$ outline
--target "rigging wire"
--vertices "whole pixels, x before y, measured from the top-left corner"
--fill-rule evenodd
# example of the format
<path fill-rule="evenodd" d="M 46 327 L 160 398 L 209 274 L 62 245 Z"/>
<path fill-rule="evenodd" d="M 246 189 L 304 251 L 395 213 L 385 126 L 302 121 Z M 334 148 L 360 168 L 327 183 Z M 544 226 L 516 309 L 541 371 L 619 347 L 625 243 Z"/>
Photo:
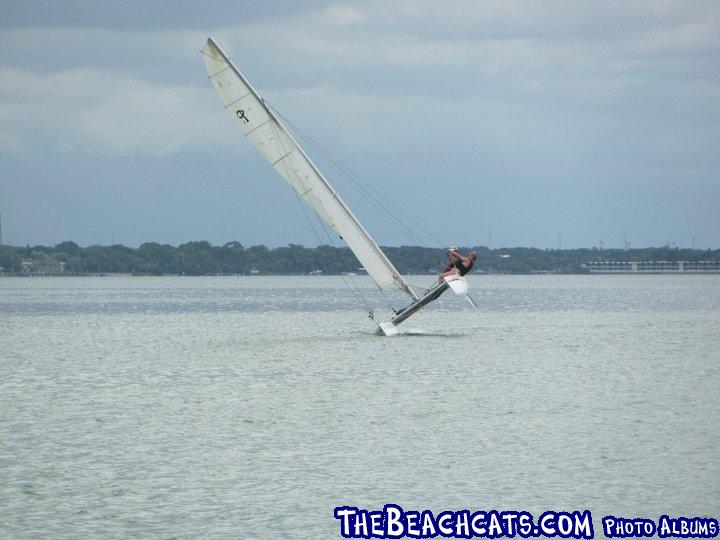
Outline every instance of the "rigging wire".
<path fill-rule="evenodd" d="M 316 141 L 276 109 L 270 103 L 266 102 L 267 106 L 295 131 L 299 136 L 316 150 L 324 159 L 344 177 L 350 181 L 377 209 L 392 221 L 413 240 L 418 242 L 424 247 L 430 247 L 393 213 L 397 212 L 419 229 L 440 246 L 445 244 L 413 218 L 387 198 L 358 174 L 335 158 Z"/>
<path fill-rule="evenodd" d="M 339 275 L 354 297 L 363 308 L 373 319 L 373 311 L 367 301 L 360 288 L 354 282 L 350 283 L 347 278 L 342 272 L 335 259 L 328 255 L 328 259 L 331 265 Z M 322 245 L 322 239 L 316 229 L 309 216 L 296 187 L 292 179 L 292 175 L 288 169 L 285 159 L 281 160 L 287 178 L 292 186 L 298 203 L 319 244 Z M 271 120 L 270 125 L 272 129 L 279 153 L 282 156 L 288 154 L 280 138 L 274 122 Z M 327 229 L 318 216 L 318 219 L 332 247 L 337 250 L 333 240 Z"/>
<path fill-rule="evenodd" d="M 392 222 L 412 240 L 417 242 L 424 247 L 427 247 L 425 242 L 414 233 L 411 228 L 404 223 L 385 206 L 385 203 L 360 183 L 356 181 L 348 171 L 328 153 L 324 150 L 314 141 L 307 139 L 301 135 L 326 161 L 344 177 L 350 181 L 353 186 L 387 218 Z"/>
<path fill-rule="evenodd" d="M 269 103 L 266 100 L 265 104 L 305 142 L 311 146 L 324 160 L 354 187 L 390 221 L 394 224 L 411 239 L 423 247 L 430 248 L 428 244 L 415 234 L 412 229 L 398 218 L 393 209 L 423 232 L 438 245 L 446 245 L 408 214 L 383 195 L 357 173 L 342 163 L 310 136 Z M 413 288 L 428 291 L 428 287 L 407 284 Z M 439 259 L 438 264 L 441 268 L 445 263 L 445 259 Z"/>

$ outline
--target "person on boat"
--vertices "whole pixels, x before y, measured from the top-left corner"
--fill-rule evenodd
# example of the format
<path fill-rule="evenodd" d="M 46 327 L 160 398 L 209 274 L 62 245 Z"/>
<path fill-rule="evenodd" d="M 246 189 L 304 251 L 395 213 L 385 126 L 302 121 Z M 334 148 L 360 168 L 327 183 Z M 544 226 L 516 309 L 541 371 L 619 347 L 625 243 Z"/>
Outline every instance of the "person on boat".
<path fill-rule="evenodd" d="M 448 262 L 437 280 L 439 284 L 443 283 L 443 278 L 448 276 L 455 275 L 463 276 L 470 272 L 477 258 L 477 253 L 474 251 L 470 251 L 467 257 L 461 255 L 457 247 L 453 246 L 448 250 L 449 256 Z M 438 286 L 428 291 L 433 293 L 423 297 L 423 305 L 438 299 L 447 288 Z M 402 314 L 409 306 L 398 310 L 394 310 L 396 317 Z M 417 303 L 415 301 L 411 306 Z"/>
<path fill-rule="evenodd" d="M 461 255 L 456 246 L 452 246 L 449 251 L 449 259 L 447 264 L 438 278 L 438 282 L 441 283 L 444 277 L 455 275 L 465 276 L 471 270 L 477 258 L 477 253 L 474 251 L 470 251 L 467 257 Z"/>

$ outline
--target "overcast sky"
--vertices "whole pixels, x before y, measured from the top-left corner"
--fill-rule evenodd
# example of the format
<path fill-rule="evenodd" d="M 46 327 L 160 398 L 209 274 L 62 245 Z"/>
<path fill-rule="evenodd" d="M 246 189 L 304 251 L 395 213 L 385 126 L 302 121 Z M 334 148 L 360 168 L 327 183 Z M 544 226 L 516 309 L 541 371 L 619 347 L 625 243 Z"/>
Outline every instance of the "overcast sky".
<path fill-rule="evenodd" d="M 643 2 L 475 1 L 341 2 L 33 2 L 0 0 L 0 190 L 4 241 L 9 244 L 118 243 L 135 246 L 150 240 L 174 244 L 195 240 L 278 246 L 290 243 L 317 244 L 294 195 L 231 121 L 207 78 L 199 50 L 211 34 L 267 100 L 327 150 L 446 244 L 489 245 L 491 229 L 494 246 L 557 247 L 560 235 L 563 247 L 622 246 L 625 233 L 634 247 L 674 243 L 679 246 L 720 247 L 720 2 Z M 328 175 L 381 245 L 416 244 L 340 178 Z"/>

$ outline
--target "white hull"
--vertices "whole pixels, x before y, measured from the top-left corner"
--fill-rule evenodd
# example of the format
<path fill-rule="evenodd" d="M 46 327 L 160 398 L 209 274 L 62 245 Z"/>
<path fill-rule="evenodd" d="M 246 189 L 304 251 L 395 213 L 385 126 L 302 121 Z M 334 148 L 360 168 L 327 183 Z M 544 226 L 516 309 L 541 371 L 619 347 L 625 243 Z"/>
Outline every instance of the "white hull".
<path fill-rule="evenodd" d="M 467 281 L 460 275 L 445 276 L 444 281 L 428 291 L 417 300 L 412 303 L 394 317 L 388 321 L 377 324 L 386 336 L 391 336 L 399 333 L 397 326 L 431 302 L 437 299 L 449 288 L 456 294 L 466 296 L 473 306 L 477 307 L 468 294 L 469 287 Z"/>

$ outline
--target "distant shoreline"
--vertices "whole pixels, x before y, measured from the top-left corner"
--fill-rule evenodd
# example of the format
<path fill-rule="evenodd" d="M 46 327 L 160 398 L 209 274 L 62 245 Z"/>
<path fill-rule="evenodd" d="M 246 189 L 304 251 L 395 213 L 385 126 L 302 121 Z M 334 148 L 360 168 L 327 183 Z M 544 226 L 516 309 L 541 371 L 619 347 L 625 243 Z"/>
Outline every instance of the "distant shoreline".
<path fill-rule="evenodd" d="M 210 275 L 232 276 L 241 275 L 320 275 L 363 274 L 364 270 L 349 248 L 324 245 L 312 248 L 294 244 L 272 249 L 262 245 L 247 247 L 236 241 L 217 246 L 205 241 L 190 242 L 176 246 L 151 242 L 135 248 L 119 245 L 82 247 L 70 240 L 53 246 L 0 246 L 0 276 L 43 276 L 164 275 L 187 276 Z M 705 250 L 659 247 L 618 249 L 580 248 L 576 249 L 496 248 L 475 246 L 459 248 L 464 252 L 475 250 L 478 256 L 473 273 L 496 275 L 512 274 L 523 275 L 550 274 L 612 274 L 625 273 L 660 274 L 683 273 L 713 274 L 720 271 L 720 250 Z M 406 275 L 437 275 L 447 262 L 447 248 L 408 246 L 391 247 L 383 246 L 383 250 L 399 273 Z"/>
<path fill-rule="evenodd" d="M 72 278 L 93 277 L 151 277 L 155 278 L 170 277 L 192 278 L 197 277 L 236 277 L 251 278 L 274 277 L 308 277 L 320 279 L 324 277 L 340 277 L 344 274 L 330 274 L 314 275 L 309 273 L 255 274 L 184 274 L 118 273 L 51 273 L 47 274 L 31 273 L 0 273 L 0 278 L 57 278 L 68 277 Z M 720 269 L 711 271 L 686 271 L 682 272 L 674 271 L 642 272 L 571 272 L 564 273 L 556 272 L 501 273 L 497 272 L 492 273 L 486 272 L 472 272 L 469 276 L 598 276 L 618 275 L 629 276 L 636 276 L 643 275 L 656 276 L 667 275 L 678 276 L 697 275 L 701 276 L 720 275 Z M 425 277 L 435 275 L 431 274 L 405 273 L 405 276 Z M 357 274 L 353 277 L 368 277 L 368 274 Z"/>

